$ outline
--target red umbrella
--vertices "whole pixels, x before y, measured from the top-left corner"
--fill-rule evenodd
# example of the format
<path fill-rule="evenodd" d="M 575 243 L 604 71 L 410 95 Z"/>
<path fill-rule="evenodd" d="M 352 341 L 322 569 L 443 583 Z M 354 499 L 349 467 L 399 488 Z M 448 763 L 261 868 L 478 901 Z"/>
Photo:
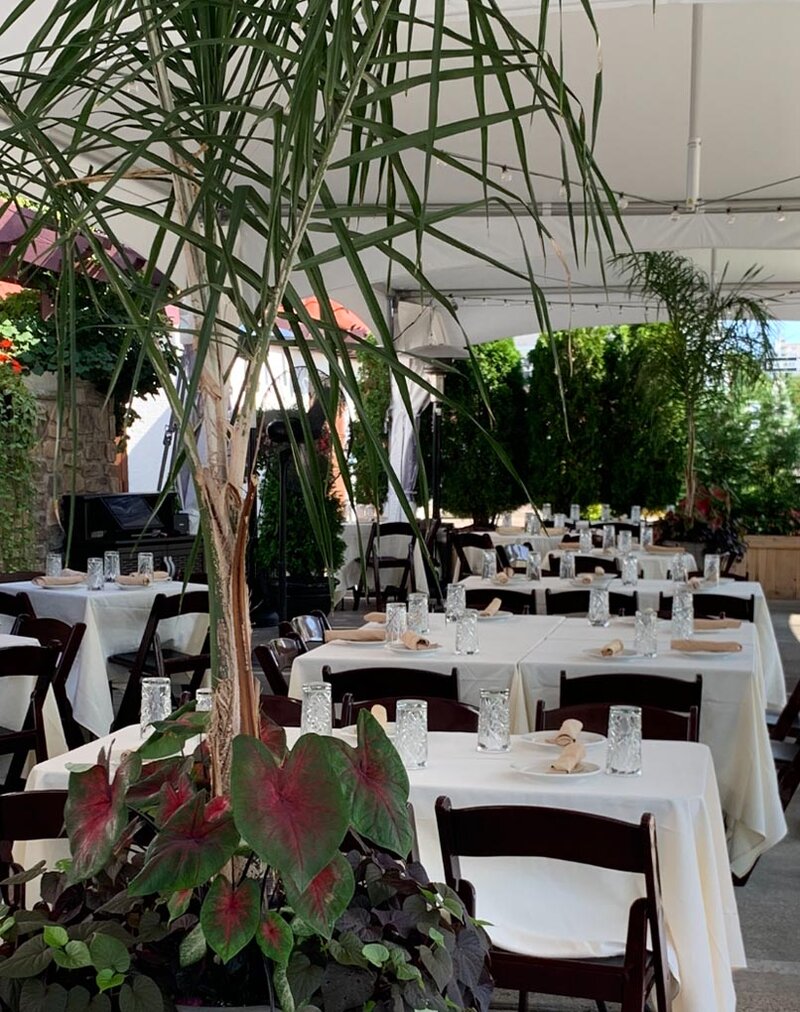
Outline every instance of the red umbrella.
<path fill-rule="evenodd" d="M 35 218 L 35 212 L 17 206 L 9 200 L 0 213 L 0 266 L 16 252 L 17 258 L 13 268 L 7 266 L 4 276 L 6 280 L 18 280 L 24 273 L 24 265 L 59 273 L 63 264 L 63 248 L 59 243 L 58 233 L 54 229 L 43 227 L 32 238 L 28 235 Z M 119 247 L 106 237 L 98 234 L 94 239 L 100 241 L 112 261 L 120 267 L 133 273 L 145 269 L 148 259 L 130 247 Z M 108 281 L 106 273 L 94 258 L 90 239 L 78 234 L 73 245 L 77 263 L 88 276 L 100 281 Z M 154 271 L 153 283 L 158 285 L 164 276 L 160 271 Z M 22 242 L 27 243 L 20 257 L 18 250 Z"/>
<path fill-rule="evenodd" d="M 356 314 L 333 299 L 329 300 L 336 324 L 343 331 L 356 337 L 364 338 L 370 335 L 371 330 Z M 322 320 L 322 313 L 319 300 L 314 296 L 303 299 L 303 304 L 311 317 L 316 320 Z"/>

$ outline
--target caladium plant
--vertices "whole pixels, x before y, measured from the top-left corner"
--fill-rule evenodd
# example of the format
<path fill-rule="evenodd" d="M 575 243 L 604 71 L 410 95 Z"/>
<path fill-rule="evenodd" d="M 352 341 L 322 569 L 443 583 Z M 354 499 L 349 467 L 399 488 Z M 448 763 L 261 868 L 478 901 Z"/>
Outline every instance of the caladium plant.
<path fill-rule="evenodd" d="M 305 734 L 288 750 L 284 729 L 265 721 L 261 739 L 241 735 L 233 741 L 230 794 L 211 797 L 207 749 L 202 744 L 188 755 L 180 751 L 203 727 L 204 717 L 188 705 L 161 724 L 137 753 L 126 756 L 112 776 L 108 760 L 71 775 L 66 820 L 73 856 L 67 871 L 43 878 L 43 902 L 33 911 L 0 912 L 0 1001 L 14 1012 L 36 1007 L 97 1012 L 157 1012 L 179 1002 L 190 1005 L 260 1004 L 290 1012 L 310 1006 L 336 1012 L 365 1007 L 377 1010 L 487 1008 L 492 989 L 486 967 L 488 940 L 448 887 L 431 885 L 422 867 L 406 859 L 413 840 L 408 814 L 408 779 L 397 752 L 369 711 L 360 712 L 356 748 L 336 738 Z"/>

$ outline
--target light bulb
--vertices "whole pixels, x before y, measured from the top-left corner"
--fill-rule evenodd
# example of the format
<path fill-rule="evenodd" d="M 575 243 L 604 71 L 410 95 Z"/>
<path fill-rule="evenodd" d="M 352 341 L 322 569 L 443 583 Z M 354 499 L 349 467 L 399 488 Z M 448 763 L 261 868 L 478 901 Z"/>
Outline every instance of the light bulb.
<path fill-rule="evenodd" d="M 671 213 L 670 218 L 673 222 L 677 222 L 679 220 L 680 216 L 678 208 L 678 205 L 674 205 Z"/>
<path fill-rule="evenodd" d="M 559 196 L 562 200 L 567 198 L 567 189 L 566 185 L 562 183 L 559 190 Z"/>
<path fill-rule="evenodd" d="M 629 206 L 629 202 L 627 198 L 623 192 L 619 194 L 618 206 L 620 210 L 625 210 Z"/>
<path fill-rule="evenodd" d="M 506 182 L 511 181 L 513 177 L 511 172 L 508 167 L 504 165 L 501 170 L 500 177 L 501 181 L 505 181 Z"/>
<path fill-rule="evenodd" d="M 783 210 L 780 204 L 777 209 L 776 221 L 780 223 L 784 222 L 786 219 L 786 214 Z"/>

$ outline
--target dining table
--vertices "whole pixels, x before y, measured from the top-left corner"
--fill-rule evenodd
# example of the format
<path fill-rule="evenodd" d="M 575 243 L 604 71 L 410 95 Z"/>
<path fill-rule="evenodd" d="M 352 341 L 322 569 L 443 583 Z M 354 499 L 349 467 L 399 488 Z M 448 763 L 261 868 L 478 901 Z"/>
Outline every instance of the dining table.
<path fill-rule="evenodd" d="M 85 622 L 86 632 L 67 681 L 66 690 L 76 722 L 98 737 L 108 732 L 114 717 L 109 679 L 117 675 L 127 679 L 127 670 L 107 665 L 107 658 L 116 653 L 137 650 L 156 594 L 163 593 L 171 596 L 179 593 L 207 589 L 204 585 L 167 580 L 155 582 L 147 587 L 123 587 L 110 582 L 98 591 L 90 590 L 85 583 L 63 587 L 42 587 L 30 581 L 4 584 L 2 589 L 10 594 L 22 591 L 28 594 L 37 617 L 58 619 L 69 624 Z M 207 630 L 207 617 L 187 614 L 159 624 L 159 634 L 163 644 L 192 652 L 199 652 Z"/>
<path fill-rule="evenodd" d="M 408 773 L 421 861 L 433 881 L 444 880 L 434 813 L 435 798 L 446 795 L 455 806 L 508 804 L 565 808 L 639 823 L 644 811 L 655 815 L 662 891 L 670 967 L 674 977 L 673 1012 L 732 1012 L 737 1007 L 731 969 L 745 965 L 745 954 L 726 853 L 725 837 L 712 755 L 706 745 L 684 742 L 644 741 L 641 776 L 606 775 L 604 742 L 589 747 L 587 757 L 598 769 L 592 776 L 555 776 L 545 773 L 555 752 L 516 735 L 507 753 L 478 753 L 476 734 L 431 732 L 428 736 L 428 766 Z M 477 910 L 495 944 L 522 953 L 567 957 L 606 956 L 623 951 L 629 906 L 643 891 L 643 883 L 635 876 L 552 860 L 498 857 L 462 860 L 462 874 L 476 886 Z M 137 725 L 35 766 L 28 779 L 28 790 L 65 789 L 71 767 L 94 762 L 103 748 L 114 770 L 123 752 L 137 747 L 142 739 Z M 15 846 L 15 858 L 26 867 L 43 858 L 49 866 L 69 852 L 64 840 L 31 842 Z M 300 730 L 288 728 L 286 737 L 292 746 Z"/>
<path fill-rule="evenodd" d="M 675 554 L 681 554 L 682 562 L 686 572 L 692 572 L 696 570 L 697 564 L 694 556 L 688 553 L 681 553 L 679 549 L 674 552 L 649 552 L 634 545 L 630 553 L 636 559 L 639 575 L 645 580 L 667 580 L 671 571 Z M 566 549 L 581 557 L 613 559 L 617 562 L 617 568 L 620 568 L 617 554 L 594 548 L 591 552 L 581 552 L 576 548 Z M 565 551 L 556 547 L 547 556 L 543 556 L 542 566 L 550 571 L 554 568 L 552 560 L 561 560 Z"/>

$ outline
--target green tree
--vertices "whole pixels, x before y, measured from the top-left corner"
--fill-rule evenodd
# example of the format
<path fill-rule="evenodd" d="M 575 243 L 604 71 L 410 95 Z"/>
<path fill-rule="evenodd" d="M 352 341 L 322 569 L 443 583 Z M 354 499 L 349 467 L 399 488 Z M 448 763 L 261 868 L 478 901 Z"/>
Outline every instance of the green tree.
<path fill-rule="evenodd" d="M 388 491 L 388 476 L 374 452 L 372 443 L 367 430 L 368 424 L 374 432 L 382 433 L 382 446 L 387 447 L 386 425 L 391 401 L 391 371 L 386 363 L 376 356 L 364 351 L 358 351 L 356 357 L 363 410 L 352 420 L 349 449 L 355 502 L 373 504 L 379 509 L 385 501 Z"/>

